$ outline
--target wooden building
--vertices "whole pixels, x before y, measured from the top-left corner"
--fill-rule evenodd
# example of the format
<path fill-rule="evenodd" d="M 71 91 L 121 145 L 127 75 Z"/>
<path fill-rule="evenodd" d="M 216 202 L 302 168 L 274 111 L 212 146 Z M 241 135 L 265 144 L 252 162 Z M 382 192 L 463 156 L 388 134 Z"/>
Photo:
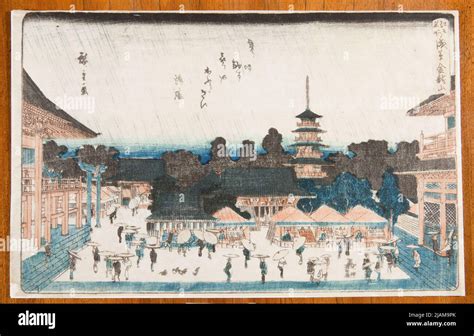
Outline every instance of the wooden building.
<path fill-rule="evenodd" d="M 27 73 L 23 70 L 22 109 L 22 205 L 22 238 L 27 239 L 33 239 L 36 247 L 40 246 L 51 239 L 51 228 L 56 228 L 60 222 L 63 236 L 67 234 L 71 215 L 75 218 L 75 226 L 82 227 L 82 195 L 83 191 L 81 179 L 52 179 L 43 175 L 43 142 L 52 139 L 83 139 L 96 137 L 98 134 L 86 127 L 57 106 L 46 97 Z"/>

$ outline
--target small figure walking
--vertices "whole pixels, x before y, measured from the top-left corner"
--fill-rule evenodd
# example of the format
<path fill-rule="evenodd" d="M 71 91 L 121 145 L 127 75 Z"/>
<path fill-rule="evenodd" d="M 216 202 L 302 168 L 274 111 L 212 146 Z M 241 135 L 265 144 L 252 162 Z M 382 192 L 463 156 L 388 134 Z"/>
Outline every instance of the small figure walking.
<path fill-rule="evenodd" d="M 172 245 L 173 241 L 174 233 L 173 231 L 170 231 L 167 238 L 167 247 L 169 248 L 169 252 L 172 252 Z"/>
<path fill-rule="evenodd" d="M 374 269 L 377 274 L 377 282 L 381 280 L 381 265 L 380 261 L 377 261 L 375 265 Z"/>
<path fill-rule="evenodd" d="M 110 224 L 113 224 L 114 219 L 118 218 L 117 217 L 117 206 L 114 211 L 109 215 Z"/>
<path fill-rule="evenodd" d="M 338 255 L 338 259 L 340 259 L 343 249 L 342 245 L 342 241 L 338 241 L 340 242 L 337 242 Z"/>
<path fill-rule="evenodd" d="M 225 281 L 230 282 L 231 280 L 231 273 L 230 271 L 232 267 L 231 260 L 230 256 L 227 260 L 227 261 L 226 265 L 224 269 L 224 272 L 227 276 L 227 280 Z"/>
<path fill-rule="evenodd" d="M 137 246 L 136 247 L 135 251 L 137 258 L 137 268 L 139 268 L 139 264 L 141 260 L 144 256 L 144 251 L 146 242 L 144 238 L 141 238 Z"/>
<path fill-rule="evenodd" d="M 93 261 L 94 261 L 93 265 L 93 269 L 94 273 L 97 273 L 98 271 L 98 264 L 100 261 L 100 255 L 98 246 L 96 246 L 93 250 Z"/>
<path fill-rule="evenodd" d="M 345 269 L 345 277 L 347 278 L 356 276 L 355 275 L 355 269 L 356 265 L 353 261 L 352 258 L 348 258 L 347 261 L 347 262 L 344 267 Z"/>
<path fill-rule="evenodd" d="M 49 242 L 47 242 L 44 247 L 45 249 L 45 259 L 46 263 L 48 263 L 50 258 L 51 258 L 52 254 L 51 250 L 51 246 Z"/>
<path fill-rule="evenodd" d="M 122 232 L 124 229 L 124 227 L 123 226 L 119 226 L 119 228 L 117 230 L 117 234 L 119 238 L 119 243 L 123 242 L 122 241 Z"/>
<path fill-rule="evenodd" d="M 211 259 L 212 259 L 211 253 L 215 253 L 216 251 L 215 244 L 207 243 L 208 254 L 208 258 Z"/>
<path fill-rule="evenodd" d="M 365 274 L 365 278 L 367 282 L 370 282 L 371 274 L 372 274 L 371 263 L 368 254 L 366 253 L 364 258 L 363 260 L 362 269 L 364 270 Z"/>
<path fill-rule="evenodd" d="M 154 264 L 156 263 L 157 259 L 157 254 L 154 248 L 152 248 L 150 252 L 151 270 L 153 273 L 154 271 Z"/>
<path fill-rule="evenodd" d="M 414 261 L 414 265 L 413 266 L 416 272 L 418 272 L 418 270 L 421 265 L 421 257 L 417 250 L 413 250 L 412 256 Z"/>
<path fill-rule="evenodd" d="M 243 249 L 244 261 L 244 267 L 247 268 L 248 266 L 248 262 L 250 259 L 250 250 L 244 247 Z"/>
<path fill-rule="evenodd" d="M 199 239 L 198 238 L 197 245 L 199 247 L 198 252 L 198 256 L 201 257 L 202 257 L 202 252 L 205 246 L 205 244 L 203 240 Z"/>
<path fill-rule="evenodd" d="M 262 284 L 265 284 L 265 279 L 268 269 L 267 270 L 267 265 L 264 258 L 261 258 L 260 261 L 259 268 L 260 266 L 261 276 L 261 280 Z"/>
<path fill-rule="evenodd" d="M 106 258 L 106 278 L 110 277 L 108 276 L 111 275 L 112 275 L 113 263 L 111 259 L 107 257 Z"/>
<path fill-rule="evenodd" d="M 303 245 L 296 250 L 296 254 L 299 258 L 299 260 L 298 264 L 301 265 L 303 264 L 303 258 L 302 254 L 305 249 L 305 246 Z"/>
<path fill-rule="evenodd" d="M 316 263 L 312 260 L 308 260 L 307 265 L 307 274 L 311 275 L 310 276 L 310 282 L 314 282 L 315 264 Z"/>
<path fill-rule="evenodd" d="M 113 277 L 113 282 L 116 282 L 116 280 L 120 281 L 121 268 L 121 264 L 118 260 L 113 263 L 114 274 Z"/>
<path fill-rule="evenodd" d="M 126 257 L 124 260 L 125 275 L 125 279 L 128 280 L 129 280 L 129 271 L 132 266 L 132 265 L 131 261 L 129 257 Z"/>
<path fill-rule="evenodd" d="M 69 257 L 69 263 L 70 277 L 69 275 L 70 280 L 73 280 L 74 278 L 74 272 L 76 269 L 76 265 L 77 259 L 74 255 L 70 254 Z"/>

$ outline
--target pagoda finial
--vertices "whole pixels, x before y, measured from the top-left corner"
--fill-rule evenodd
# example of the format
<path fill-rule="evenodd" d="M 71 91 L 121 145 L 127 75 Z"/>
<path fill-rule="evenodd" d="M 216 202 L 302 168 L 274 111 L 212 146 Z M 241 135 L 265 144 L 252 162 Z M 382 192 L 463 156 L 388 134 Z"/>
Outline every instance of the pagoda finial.
<path fill-rule="evenodd" d="M 309 110 L 309 77 L 307 74 L 306 79 L 306 109 Z"/>

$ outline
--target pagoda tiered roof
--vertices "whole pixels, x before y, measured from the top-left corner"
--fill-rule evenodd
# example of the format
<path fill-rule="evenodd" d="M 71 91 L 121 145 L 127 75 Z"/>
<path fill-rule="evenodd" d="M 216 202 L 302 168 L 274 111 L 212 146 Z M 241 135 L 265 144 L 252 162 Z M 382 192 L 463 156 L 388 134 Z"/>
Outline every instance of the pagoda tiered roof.
<path fill-rule="evenodd" d="M 303 119 L 311 119 L 322 118 L 322 116 L 317 114 L 313 112 L 309 109 L 306 109 L 305 111 L 296 116 L 296 118 Z"/>

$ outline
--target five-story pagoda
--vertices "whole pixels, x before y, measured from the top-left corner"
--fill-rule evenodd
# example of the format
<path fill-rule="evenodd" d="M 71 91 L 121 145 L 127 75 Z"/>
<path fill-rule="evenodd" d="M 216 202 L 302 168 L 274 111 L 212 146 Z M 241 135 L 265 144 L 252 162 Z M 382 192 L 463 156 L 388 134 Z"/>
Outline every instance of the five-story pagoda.
<path fill-rule="evenodd" d="M 320 134 L 326 132 L 320 128 L 318 120 L 323 117 L 311 111 L 309 107 L 309 78 L 307 75 L 306 80 L 306 101 L 307 103 L 306 110 L 295 117 L 301 120 L 297 124 L 297 129 L 291 131 L 296 134 L 295 143 L 290 145 L 296 149 L 296 154 L 290 162 L 296 172 L 297 178 L 304 179 L 321 179 L 328 176 L 322 167 L 329 164 L 322 159 L 323 154 L 320 149 L 327 146 L 322 144 Z"/>

